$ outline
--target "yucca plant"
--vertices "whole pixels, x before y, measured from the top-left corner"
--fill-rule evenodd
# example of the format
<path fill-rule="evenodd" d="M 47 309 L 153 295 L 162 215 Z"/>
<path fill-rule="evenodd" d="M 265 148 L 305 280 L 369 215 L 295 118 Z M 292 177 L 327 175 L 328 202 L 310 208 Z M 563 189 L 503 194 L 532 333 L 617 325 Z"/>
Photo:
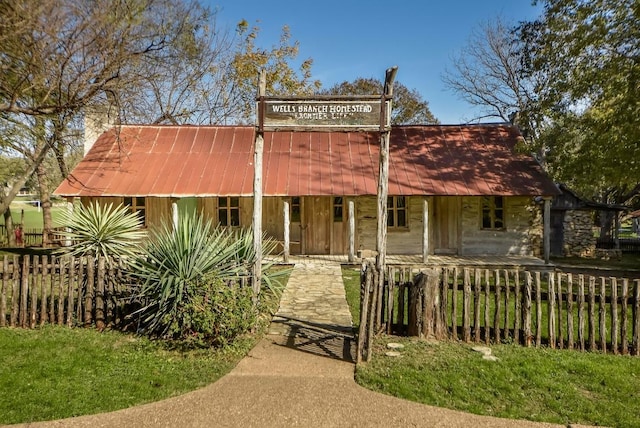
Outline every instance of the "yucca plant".
<path fill-rule="evenodd" d="M 138 214 L 130 212 L 126 206 L 120 205 L 92 203 L 88 205 L 77 205 L 72 212 L 62 212 L 60 222 L 67 230 L 60 233 L 72 243 L 68 246 L 60 250 L 74 256 L 106 257 L 135 256 L 139 251 L 141 242 L 147 234 L 142 228 L 143 224 Z"/>
<path fill-rule="evenodd" d="M 215 323 L 232 322 L 244 326 L 251 323 L 255 314 L 250 297 L 250 286 L 239 287 L 240 278 L 249 274 L 247 262 L 238 257 L 242 242 L 228 229 L 213 226 L 211 222 L 193 214 L 181 216 L 176 226 L 165 223 L 152 233 L 145 254 L 138 257 L 133 265 L 132 274 L 139 281 L 133 294 L 140 307 L 134 314 L 139 326 L 139 332 L 150 336 L 177 339 L 186 339 L 193 334 L 201 341 L 209 344 L 224 342 L 231 339 L 215 337 L 220 330 Z M 245 317 L 249 322 L 237 322 L 239 319 L 227 320 L 218 319 L 214 316 L 223 307 L 240 303 L 233 311 L 237 317 Z"/>

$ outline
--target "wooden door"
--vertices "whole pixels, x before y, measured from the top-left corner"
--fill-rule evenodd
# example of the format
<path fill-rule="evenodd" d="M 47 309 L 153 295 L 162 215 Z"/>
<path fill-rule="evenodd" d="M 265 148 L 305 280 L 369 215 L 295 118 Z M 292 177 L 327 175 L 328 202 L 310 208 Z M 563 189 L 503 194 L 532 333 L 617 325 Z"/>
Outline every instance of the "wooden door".
<path fill-rule="evenodd" d="M 434 200 L 434 223 L 433 227 L 434 235 L 434 254 L 450 254 L 454 255 L 459 253 L 459 239 L 460 235 L 459 231 L 460 217 L 460 199 L 457 197 L 436 197 Z"/>
<path fill-rule="evenodd" d="M 302 205 L 302 225 L 304 241 L 303 245 L 305 254 L 330 254 L 331 250 L 331 245 L 332 197 L 304 197 Z"/>
<path fill-rule="evenodd" d="M 348 219 L 348 210 L 345 198 L 341 197 L 332 197 L 332 219 L 331 254 L 337 254 L 342 255 L 347 253 Z"/>

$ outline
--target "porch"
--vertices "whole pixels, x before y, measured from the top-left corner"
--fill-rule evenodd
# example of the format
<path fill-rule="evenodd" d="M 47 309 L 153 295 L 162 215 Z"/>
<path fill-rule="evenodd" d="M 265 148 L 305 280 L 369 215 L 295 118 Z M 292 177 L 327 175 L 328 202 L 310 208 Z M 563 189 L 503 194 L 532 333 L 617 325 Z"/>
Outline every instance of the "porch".
<path fill-rule="evenodd" d="M 386 265 L 425 266 L 436 266 L 440 267 L 455 266 L 472 267 L 495 268 L 532 268 L 536 270 L 554 270 L 554 264 L 545 264 L 544 260 L 530 256 L 466 256 L 444 255 L 430 255 L 426 264 L 422 262 L 422 255 L 386 255 Z M 267 259 L 278 264 L 331 264 L 352 265 L 356 266 L 361 264 L 363 259 L 357 259 L 353 262 L 349 262 L 347 255 L 291 255 L 288 262 L 285 263 L 282 256 L 271 256 Z"/>

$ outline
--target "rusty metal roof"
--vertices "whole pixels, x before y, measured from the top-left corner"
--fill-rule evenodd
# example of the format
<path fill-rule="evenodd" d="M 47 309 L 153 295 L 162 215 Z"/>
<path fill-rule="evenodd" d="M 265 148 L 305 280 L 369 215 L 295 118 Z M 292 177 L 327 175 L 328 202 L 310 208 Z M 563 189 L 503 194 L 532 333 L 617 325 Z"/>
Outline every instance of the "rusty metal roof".
<path fill-rule="evenodd" d="M 64 196 L 152 196 L 175 197 L 198 196 L 252 196 L 253 172 L 254 128 L 249 126 L 138 126 L 128 125 L 102 133 L 87 155 L 54 193 Z M 399 126 L 392 129 L 390 143 L 389 195 L 555 195 L 559 191 L 532 157 L 514 153 L 514 147 L 521 137 L 516 128 L 502 124 L 479 125 L 443 125 Z M 264 196 L 376 195 L 377 188 L 379 137 L 377 133 L 355 132 L 265 132 L 263 168 Z"/>

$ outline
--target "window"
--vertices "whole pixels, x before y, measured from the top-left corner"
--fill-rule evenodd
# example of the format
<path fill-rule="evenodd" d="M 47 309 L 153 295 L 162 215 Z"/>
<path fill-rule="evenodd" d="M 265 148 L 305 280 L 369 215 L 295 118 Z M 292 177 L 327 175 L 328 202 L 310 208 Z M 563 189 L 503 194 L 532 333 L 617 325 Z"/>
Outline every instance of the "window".
<path fill-rule="evenodd" d="M 333 222 L 342 222 L 343 220 L 343 198 L 341 197 L 334 197 L 333 200 Z"/>
<path fill-rule="evenodd" d="M 300 197 L 292 197 L 291 200 L 290 211 L 291 209 L 291 216 L 290 221 L 293 223 L 300 223 L 301 221 Z"/>
<path fill-rule="evenodd" d="M 141 220 L 143 225 L 146 225 L 146 202 L 145 197 L 124 197 L 123 202 L 124 206 L 128 207 L 129 211 L 133 213 L 137 212 L 139 217 Z"/>
<path fill-rule="evenodd" d="M 240 226 L 240 220 L 239 197 L 218 197 L 218 219 L 219 223 L 223 226 Z"/>
<path fill-rule="evenodd" d="M 389 196 L 387 200 L 387 212 L 388 216 L 387 221 L 387 226 L 390 227 L 397 227 L 395 228 L 407 227 L 407 212 L 406 197 L 402 196 Z"/>
<path fill-rule="evenodd" d="M 504 202 L 502 196 L 490 196 L 482 198 L 482 229 L 497 230 L 504 229 Z"/>

